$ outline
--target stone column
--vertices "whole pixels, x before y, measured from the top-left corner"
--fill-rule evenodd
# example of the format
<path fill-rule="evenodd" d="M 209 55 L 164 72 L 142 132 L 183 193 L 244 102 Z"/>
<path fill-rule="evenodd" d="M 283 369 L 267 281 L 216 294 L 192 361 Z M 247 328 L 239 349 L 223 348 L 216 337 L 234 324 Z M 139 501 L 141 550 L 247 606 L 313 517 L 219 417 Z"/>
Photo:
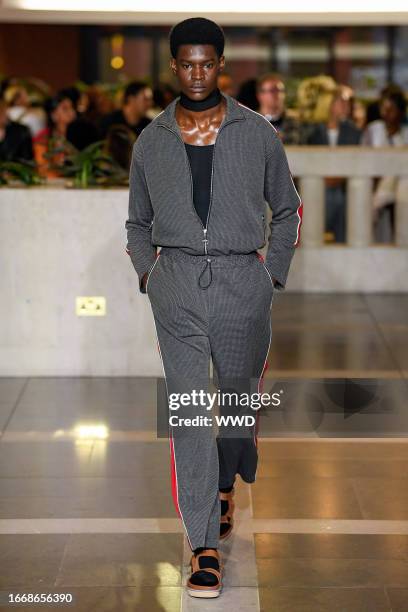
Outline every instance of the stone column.
<path fill-rule="evenodd" d="M 373 209 L 372 202 L 373 198 L 372 189 L 372 179 L 369 177 L 350 177 L 347 182 L 347 242 L 349 246 L 356 247 L 367 247 L 372 243 L 373 233 Z"/>
<path fill-rule="evenodd" d="M 303 204 L 303 210 L 301 236 L 301 245 L 305 247 L 318 247 L 323 244 L 325 223 L 325 196 L 324 181 L 323 177 L 313 176 L 302 176 L 299 180 L 301 196 Z"/>
<path fill-rule="evenodd" d="M 395 241 L 397 246 L 401 247 L 408 248 L 408 177 L 401 177 L 398 181 L 396 198 L 395 223 Z"/>

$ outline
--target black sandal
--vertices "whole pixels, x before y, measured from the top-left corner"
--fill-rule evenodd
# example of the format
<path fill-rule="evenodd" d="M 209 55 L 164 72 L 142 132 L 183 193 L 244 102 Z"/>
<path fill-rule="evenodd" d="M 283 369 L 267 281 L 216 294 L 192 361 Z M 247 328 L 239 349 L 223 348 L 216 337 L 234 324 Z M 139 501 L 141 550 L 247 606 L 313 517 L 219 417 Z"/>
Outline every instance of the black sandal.
<path fill-rule="evenodd" d="M 233 513 L 235 508 L 235 504 L 233 498 L 235 488 L 231 488 L 233 489 L 227 493 L 219 492 L 219 497 L 221 501 L 228 501 L 228 507 L 227 512 L 223 515 L 221 515 L 220 524 L 220 540 L 224 540 L 231 535 L 234 523 Z"/>
<path fill-rule="evenodd" d="M 218 550 L 207 549 L 199 553 L 193 555 L 190 562 L 192 574 L 187 582 L 187 589 L 190 596 L 202 598 L 213 598 L 218 597 L 222 589 L 222 564 Z M 219 569 L 208 565 L 207 557 L 212 557 L 216 559 L 218 563 L 214 563 Z M 209 584 L 202 584 L 203 577 Z M 193 575 L 200 572 L 200 576 Z"/>

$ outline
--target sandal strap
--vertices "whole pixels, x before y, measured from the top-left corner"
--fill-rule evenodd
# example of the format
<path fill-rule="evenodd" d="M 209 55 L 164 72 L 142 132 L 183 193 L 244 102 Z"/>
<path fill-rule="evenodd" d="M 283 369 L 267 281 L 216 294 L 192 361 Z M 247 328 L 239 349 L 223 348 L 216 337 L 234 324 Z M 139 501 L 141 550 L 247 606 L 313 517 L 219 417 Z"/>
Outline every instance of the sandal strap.
<path fill-rule="evenodd" d="M 218 551 L 217 550 L 209 549 L 204 549 L 204 550 L 195 555 L 193 553 L 193 558 L 198 560 L 201 556 L 206 556 L 215 557 L 219 562 L 220 560 L 220 555 Z"/>
<path fill-rule="evenodd" d="M 235 492 L 235 488 L 233 488 L 229 493 L 221 492 L 219 492 L 219 497 L 221 499 L 219 500 L 232 502 L 232 497 L 233 497 Z"/>
<path fill-rule="evenodd" d="M 197 572 L 200 571 L 204 571 L 212 574 L 215 575 L 219 583 L 221 580 L 221 573 L 217 570 L 214 568 L 200 568 L 197 570 L 193 571 L 191 575 L 193 575 Z"/>
<path fill-rule="evenodd" d="M 207 556 L 216 558 L 219 564 L 220 570 L 222 566 L 221 561 L 219 554 L 215 551 L 211 550 L 207 550 L 192 556 L 191 561 L 192 573 L 199 571 L 204 571 L 212 573 L 217 576 L 218 580 L 221 581 L 221 575 L 220 571 L 214 568 L 210 567 L 206 568 L 207 567 L 200 567 L 199 562 L 199 558 L 203 556 Z"/>
<path fill-rule="evenodd" d="M 223 501 L 228 501 L 228 509 L 225 514 L 221 515 L 221 522 L 229 522 L 229 520 L 232 520 L 235 507 L 235 503 L 233 499 L 234 489 L 231 492 L 227 493 L 221 493 L 220 491 L 220 500 Z"/>
<path fill-rule="evenodd" d="M 232 514 L 235 508 L 235 504 L 233 500 L 231 499 L 228 504 L 228 509 L 226 513 L 224 514 Z"/>

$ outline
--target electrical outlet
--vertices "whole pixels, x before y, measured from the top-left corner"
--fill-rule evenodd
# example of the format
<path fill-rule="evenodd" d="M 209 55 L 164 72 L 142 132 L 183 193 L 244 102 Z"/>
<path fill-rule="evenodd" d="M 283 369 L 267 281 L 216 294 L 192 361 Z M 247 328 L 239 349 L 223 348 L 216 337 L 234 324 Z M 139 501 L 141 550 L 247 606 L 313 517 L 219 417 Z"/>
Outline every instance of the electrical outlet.
<path fill-rule="evenodd" d="M 101 296 L 91 297 L 78 296 L 76 299 L 76 316 L 102 316 L 106 315 L 106 298 Z"/>

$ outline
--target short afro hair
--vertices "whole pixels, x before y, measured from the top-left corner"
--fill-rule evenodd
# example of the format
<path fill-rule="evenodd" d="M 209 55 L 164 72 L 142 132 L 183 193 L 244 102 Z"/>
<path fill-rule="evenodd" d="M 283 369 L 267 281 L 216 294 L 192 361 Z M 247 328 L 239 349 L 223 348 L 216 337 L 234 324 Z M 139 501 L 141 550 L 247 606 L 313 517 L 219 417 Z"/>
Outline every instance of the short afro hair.
<path fill-rule="evenodd" d="M 194 17 L 182 21 L 172 27 L 169 36 L 170 50 L 173 58 L 177 57 L 178 46 L 187 44 L 194 45 L 214 45 L 219 59 L 224 52 L 225 37 L 222 28 L 217 24 L 209 19 L 198 17 Z"/>

